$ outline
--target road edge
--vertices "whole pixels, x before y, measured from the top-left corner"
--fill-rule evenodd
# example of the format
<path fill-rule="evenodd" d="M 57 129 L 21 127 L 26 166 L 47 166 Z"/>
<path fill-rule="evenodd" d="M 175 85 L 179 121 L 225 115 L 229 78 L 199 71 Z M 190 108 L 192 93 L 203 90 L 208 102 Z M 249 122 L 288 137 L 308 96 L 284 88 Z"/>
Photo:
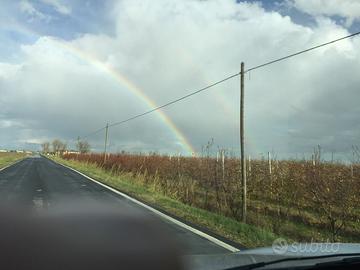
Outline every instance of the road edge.
<path fill-rule="evenodd" d="M 1 172 L 6 169 L 17 164 L 18 163 L 19 163 L 27 158 L 26 156 L 25 158 L 23 158 L 14 162 L 14 163 L 8 165 L 2 168 L 0 168 L 0 172 Z"/>
<path fill-rule="evenodd" d="M 81 172 L 71 167 L 57 162 L 46 157 L 45 158 L 55 163 L 73 171 L 93 182 L 125 198 L 142 207 L 143 207 L 159 216 L 181 227 L 188 230 L 197 235 L 208 240 L 209 241 L 229 251 L 233 252 L 237 252 L 241 251 L 240 249 L 204 232 L 185 223 L 151 206 L 147 205 L 147 204 L 136 199 L 127 194 L 120 191 L 112 187 L 100 182 Z"/>

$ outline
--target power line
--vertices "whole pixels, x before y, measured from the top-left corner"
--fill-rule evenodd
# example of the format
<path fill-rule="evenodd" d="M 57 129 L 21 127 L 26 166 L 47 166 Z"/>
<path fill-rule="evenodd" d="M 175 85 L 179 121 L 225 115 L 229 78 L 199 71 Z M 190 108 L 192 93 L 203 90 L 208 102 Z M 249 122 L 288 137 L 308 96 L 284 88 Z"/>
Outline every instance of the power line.
<path fill-rule="evenodd" d="M 92 136 L 98 133 L 106 128 L 106 127 L 107 126 L 103 127 L 97 130 L 86 135 L 82 137 L 84 139 L 88 137 Z"/>
<path fill-rule="evenodd" d="M 279 58 L 253 67 L 246 70 L 245 69 L 245 73 L 250 71 L 264 67 L 284 60 L 290 58 L 319 48 L 336 42 L 353 37 L 360 34 L 360 31 L 346 36 L 318 45 L 312 47 L 295 53 Z"/>
<path fill-rule="evenodd" d="M 109 125 L 108 127 L 111 127 L 125 123 L 135 119 L 151 113 L 158 110 L 173 104 L 204 91 L 208 89 L 224 82 L 240 75 L 240 71 L 239 73 L 234 74 L 227 77 L 223 79 L 209 85 L 179 98 L 147 111 L 124 120 L 110 124 Z M 82 136 L 83 139 L 94 135 L 107 128 L 105 126 L 101 128 L 84 136 Z"/>
<path fill-rule="evenodd" d="M 129 118 L 122 121 L 116 122 L 109 125 L 109 127 L 116 126 L 143 116 L 151 113 L 158 110 L 178 102 L 187 98 L 194 95 L 206 90 L 217 85 L 233 78 L 239 76 L 240 73 L 236 73 L 227 77 L 226 78 L 216 82 L 198 90 L 174 100 L 157 107 L 145 112 L 134 116 Z"/>
<path fill-rule="evenodd" d="M 209 85 L 198 90 L 192 92 L 186 95 L 156 107 L 143 113 L 141 113 L 121 121 L 113 123 L 108 125 L 108 127 L 113 127 L 133 120 L 151 113 L 181 101 L 190 97 L 206 90 L 224 82 L 240 75 L 242 72 L 238 72 L 223 79 Z M 360 34 L 360 30 L 359 32 L 354 33 L 334 40 L 314 46 L 310 48 L 276 59 L 259 65 L 255 66 L 244 71 L 244 73 L 254 70 L 276 63 L 293 57 L 319 48 L 339 41 L 353 37 Z M 86 138 L 90 136 L 94 135 L 107 128 L 105 126 L 97 130 L 82 137 L 82 138 Z"/>

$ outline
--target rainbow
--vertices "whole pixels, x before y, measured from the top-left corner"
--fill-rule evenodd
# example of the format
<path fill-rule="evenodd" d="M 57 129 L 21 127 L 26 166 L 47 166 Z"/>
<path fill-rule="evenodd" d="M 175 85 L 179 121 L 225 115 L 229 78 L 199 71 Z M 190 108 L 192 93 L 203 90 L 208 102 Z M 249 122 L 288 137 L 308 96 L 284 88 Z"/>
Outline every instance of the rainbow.
<path fill-rule="evenodd" d="M 103 62 L 91 55 L 84 52 L 73 46 L 71 46 L 56 39 L 52 38 L 50 40 L 54 41 L 61 46 L 81 59 L 100 69 L 106 73 L 117 82 L 123 86 L 130 91 L 141 100 L 150 108 L 156 108 L 158 105 L 150 98 L 138 87 L 131 81 L 122 74 L 116 70 L 111 66 Z M 167 115 L 161 110 L 157 110 L 156 112 L 159 118 L 162 120 L 175 136 L 180 143 L 184 150 L 186 150 L 187 154 L 191 154 L 195 153 L 195 149 L 183 133 Z"/>
<path fill-rule="evenodd" d="M 103 62 L 94 56 L 81 50 L 80 49 L 54 37 L 47 37 L 49 41 L 85 62 L 103 71 L 107 74 L 119 84 L 121 85 L 131 92 L 151 109 L 157 107 L 157 104 L 142 91 L 135 83 L 131 81 L 118 71 L 111 66 Z M 174 135 L 181 146 L 185 150 L 187 154 L 196 154 L 196 151 L 184 134 L 162 110 L 159 110 L 155 112 L 160 119 L 169 129 Z M 217 101 L 221 103 L 226 115 L 233 116 L 235 111 L 234 104 L 225 99 L 218 91 L 216 91 L 217 97 Z M 17 30 L 27 34 L 35 35 L 37 38 L 42 36 L 25 26 L 21 25 L 16 25 Z M 182 57 L 190 63 L 193 68 L 200 70 L 198 66 L 194 62 L 184 50 L 180 50 Z M 210 81 L 202 74 L 204 73 L 200 72 L 202 81 L 207 83 Z M 248 143 L 252 144 L 248 138 Z"/>
<path fill-rule="evenodd" d="M 50 41 L 62 48 L 66 51 L 74 55 L 80 59 L 99 69 L 103 71 L 107 74 L 119 84 L 124 87 L 132 93 L 150 108 L 152 109 L 157 107 L 157 104 L 149 97 L 138 87 L 131 81 L 118 71 L 111 66 L 101 61 L 95 57 L 83 51 L 60 40 L 54 37 L 47 37 Z M 185 153 L 192 155 L 196 153 L 194 148 L 186 137 L 183 133 L 167 115 L 161 110 L 157 110 L 156 113 L 160 119 L 169 129 L 174 135 L 183 149 L 187 152 Z M 42 37 L 32 30 L 21 26 L 17 25 L 23 32 L 34 35 L 38 37 Z"/>

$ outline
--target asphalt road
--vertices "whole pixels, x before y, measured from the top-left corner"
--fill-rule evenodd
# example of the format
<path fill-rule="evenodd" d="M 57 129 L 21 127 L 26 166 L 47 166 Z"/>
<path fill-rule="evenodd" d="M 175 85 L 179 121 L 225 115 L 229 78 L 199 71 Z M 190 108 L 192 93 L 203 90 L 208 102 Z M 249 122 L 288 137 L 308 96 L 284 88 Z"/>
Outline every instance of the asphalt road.
<path fill-rule="evenodd" d="M 42 157 L 29 157 L 4 170 L 0 171 L 0 199 L 10 203 L 14 203 L 37 209 L 45 208 L 51 211 L 51 208 L 66 202 L 73 200 L 79 200 L 91 203 L 102 202 L 106 202 L 114 204 L 120 209 L 125 209 L 128 211 L 146 212 L 151 215 L 156 217 L 167 229 L 185 248 L 184 250 L 185 254 L 216 254 L 229 253 L 230 251 L 192 232 L 156 215 L 148 210 L 113 192 L 91 181 L 77 173 L 71 170 Z"/>

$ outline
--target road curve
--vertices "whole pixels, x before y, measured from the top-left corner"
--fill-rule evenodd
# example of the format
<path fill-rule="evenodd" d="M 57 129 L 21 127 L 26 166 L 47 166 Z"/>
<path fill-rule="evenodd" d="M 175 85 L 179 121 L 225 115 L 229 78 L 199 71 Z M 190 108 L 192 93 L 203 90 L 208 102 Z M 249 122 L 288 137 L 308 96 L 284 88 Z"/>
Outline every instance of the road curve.
<path fill-rule="evenodd" d="M 70 169 L 64 167 L 45 158 L 39 156 L 37 157 L 29 157 L 5 169 L 0 171 L 0 199 L 9 203 L 14 203 L 33 208 L 45 208 L 50 209 L 62 203 L 74 200 L 79 200 L 92 203 L 98 202 L 115 204 L 120 209 L 125 209 L 129 211 L 145 212 L 156 217 L 183 246 L 185 254 L 220 254 L 229 253 L 230 251 L 166 219 L 162 218 L 122 196 L 92 181 Z"/>

